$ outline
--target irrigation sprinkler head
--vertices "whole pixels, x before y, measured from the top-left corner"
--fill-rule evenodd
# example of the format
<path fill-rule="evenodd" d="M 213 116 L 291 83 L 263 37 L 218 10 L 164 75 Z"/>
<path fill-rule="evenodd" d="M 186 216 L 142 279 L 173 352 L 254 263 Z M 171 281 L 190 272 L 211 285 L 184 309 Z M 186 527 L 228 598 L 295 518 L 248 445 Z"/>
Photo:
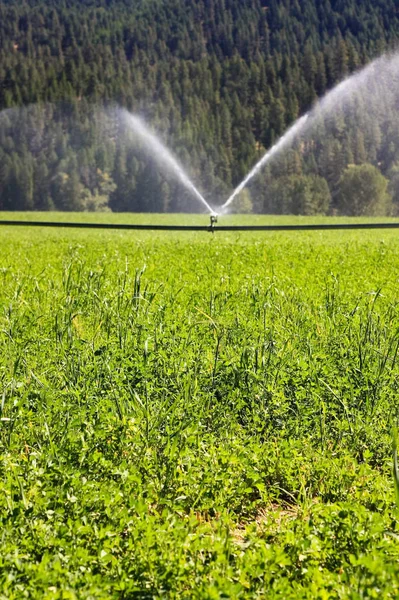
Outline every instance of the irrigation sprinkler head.
<path fill-rule="evenodd" d="M 210 216 L 210 227 L 209 231 L 210 231 L 213 233 L 215 226 L 216 225 L 218 220 L 218 216 L 216 213 L 212 213 Z"/>

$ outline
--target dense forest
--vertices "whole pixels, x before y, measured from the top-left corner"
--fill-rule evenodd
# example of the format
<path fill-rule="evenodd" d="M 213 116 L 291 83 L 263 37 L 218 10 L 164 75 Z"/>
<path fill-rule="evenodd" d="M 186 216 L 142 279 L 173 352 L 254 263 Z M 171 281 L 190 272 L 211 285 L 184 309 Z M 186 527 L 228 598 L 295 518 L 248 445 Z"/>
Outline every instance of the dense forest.
<path fill-rule="evenodd" d="M 302 114 L 339 81 L 387 51 L 397 49 L 399 38 L 399 11 L 396 0 L 189 0 L 3 0 L 0 4 L 0 210 L 43 210 L 190 211 L 203 210 L 191 195 L 110 117 L 109 107 L 120 106 L 143 117 L 177 155 L 210 202 L 222 202 L 269 147 Z M 314 214 L 319 213 L 368 214 L 399 212 L 399 87 L 390 82 L 390 101 L 380 113 L 381 90 L 369 100 L 356 98 L 356 110 L 339 110 L 320 125 L 312 138 L 297 142 L 257 178 L 237 203 L 237 209 L 261 212 Z M 367 203 L 349 200 L 364 181 L 375 196 Z"/>

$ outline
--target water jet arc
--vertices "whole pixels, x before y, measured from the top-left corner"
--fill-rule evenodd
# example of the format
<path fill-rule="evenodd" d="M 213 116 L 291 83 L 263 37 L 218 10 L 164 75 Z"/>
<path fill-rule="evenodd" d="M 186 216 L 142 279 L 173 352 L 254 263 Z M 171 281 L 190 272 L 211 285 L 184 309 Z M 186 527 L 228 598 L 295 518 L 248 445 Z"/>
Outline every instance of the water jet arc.
<path fill-rule="evenodd" d="M 308 118 L 308 114 L 306 114 L 295 122 L 293 126 L 287 131 L 271 149 L 266 153 L 234 191 L 227 201 L 222 205 L 221 209 L 223 210 L 227 208 L 247 185 L 252 178 L 256 175 L 271 158 L 283 149 L 290 142 L 291 142 L 300 131 L 305 124 Z"/>
<path fill-rule="evenodd" d="M 328 114 L 334 110 L 338 101 L 344 103 L 352 97 L 354 91 L 358 91 L 359 87 L 366 85 L 374 80 L 376 71 L 379 75 L 383 74 L 386 79 L 391 79 L 399 73 L 399 53 L 385 54 L 373 61 L 362 69 L 354 73 L 339 83 L 321 98 L 310 111 L 296 121 L 292 126 L 260 160 L 221 207 L 221 212 L 229 206 L 243 189 L 247 186 L 250 181 L 264 166 L 290 143 L 291 143 L 298 134 L 302 134 L 306 125 L 306 130 L 313 124 L 317 123 L 317 117 L 321 114 Z"/>
<path fill-rule="evenodd" d="M 126 110 L 120 109 L 119 113 L 124 122 L 138 135 L 148 150 L 151 150 L 155 159 L 167 170 L 175 174 L 180 181 L 201 203 L 209 212 L 212 215 L 216 214 L 214 210 L 208 203 L 193 183 L 177 159 L 172 153 L 146 125 L 140 118 L 130 113 Z"/>

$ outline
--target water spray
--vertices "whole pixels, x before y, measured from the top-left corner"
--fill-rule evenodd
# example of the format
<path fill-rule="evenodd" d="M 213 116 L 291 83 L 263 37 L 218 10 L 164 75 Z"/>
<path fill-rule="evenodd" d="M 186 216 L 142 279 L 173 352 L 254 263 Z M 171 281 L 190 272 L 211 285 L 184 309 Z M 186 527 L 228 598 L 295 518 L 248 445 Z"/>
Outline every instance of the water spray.
<path fill-rule="evenodd" d="M 165 145 L 154 131 L 140 118 L 121 108 L 110 108 L 106 114 L 108 119 L 104 119 L 101 111 L 95 114 L 95 121 L 99 135 L 107 135 L 113 144 L 119 133 L 118 123 L 121 125 L 120 130 L 130 130 L 133 143 L 140 141 L 143 149 L 164 171 L 174 176 L 187 191 L 199 202 L 210 219 L 209 223 L 200 227 L 211 232 L 223 230 L 223 226 L 216 226 L 219 217 L 228 213 L 231 205 L 243 190 L 262 169 L 295 143 L 298 138 L 310 140 L 309 136 L 324 134 L 330 122 L 334 125 L 334 115 L 338 108 L 343 114 L 359 96 L 361 103 L 361 110 L 365 110 L 364 103 L 369 91 L 374 94 L 378 90 L 379 103 L 374 103 L 374 111 L 382 123 L 386 122 L 386 106 L 397 109 L 397 91 L 399 87 L 399 52 L 382 56 L 342 81 L 315 103 L 309 112 L 297 120 L 262 157 L 233 192 L 223 205 L 214 207 L 208 203 L 191 179 L 175 155 Z M 0 124 L 7 123 L 12 116 L 20 121 L 20 109 L 13 108 L 0 112 Z M 26 121 L 32 111 L 43 110 L 43 107 L 23 107 L 27 113 L 22 120 Z M 45 115 L 54 113 L 54 106 L 50 104 L 44 107 Z M 365 137 L 375 135 L 372 131 L 364 131 Z M 354 115 L 357 108 L 355 103 L 352 108 Z M 108 123 L 110 117 L 112 117 L 110 130 Z M 40 122 L 53 120 L 40 118 Z M 303 152 L 308 152 L 305 144 Z"/>
<path fill-rule="evenodd" d="M 384 77 L 386 81 L 390 81 L 398 76 L 399 66 L 399 56 L 397 52 L 396 54 L 385 54 L 372 62 L 365 67 L 351 75 L 339 83 L 322 97 L 308 113 L 301 117 L 288 129 L 271 149 L 262 157 L 245 178 L 237 187 L 221 208 L 222 211 L 228 207 L 235 199 L 239 194 L 259 172 L 265 165 L 275 158 L 290 144 L 294 141 L 297 136 L 309 131 L 316 124 L 319 114 L 329 115 L 335 108 L 338 102 L 344 103 L 353 98 L 353 93 L 359 89 L 359 86 L 364 86 L 372 82 L 376 72 L 380 75 Z"/>
<path fill-rule="evenodd" d="M 278 141 L 259 161 L 234 191 L 221 208 L 223 210 L 227 208 L 247 185 L 254 176 L 263 168 L 265 164 L 285 148 L 288 143 L 292 142 L 301 131 L 305 124 L 308 118 L 308 113 L 303 116 L 294 123 L 294 124 Z"/>
<path fill-rule="evenodd" d="M 214 211 L 193 183 L 177 159 L 173 154 L 161 141 L 146 125 L 140 118 L 121 108 L 119 111 L 120 116 L 125 122 L 141 139 L 148 151 L 150 151 L 161 166 L 166 170 L 174 174 L 180 181 L 202 204 L 213 216 Z"/>

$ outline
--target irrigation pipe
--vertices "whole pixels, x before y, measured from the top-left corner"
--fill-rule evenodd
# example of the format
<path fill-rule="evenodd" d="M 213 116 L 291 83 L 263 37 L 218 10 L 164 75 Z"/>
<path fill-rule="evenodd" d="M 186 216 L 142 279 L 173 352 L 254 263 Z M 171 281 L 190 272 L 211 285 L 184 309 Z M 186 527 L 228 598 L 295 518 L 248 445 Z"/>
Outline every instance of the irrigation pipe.
<path fill-rule="evenodd" d="M 245 232 L 258 231 L 265 232 L 288 231 L 317 231 L 340 230 L 365 230 L 388 229 L 399 229 L 399 222 L 363 223 L 339 223 L 323 224 L 273 225 L 216 225 L 214 222 L 209 225 L 174 225 L 134 224 L 102 223 L 65 222 L 39 221 L 0 220 L 0 226 L 44 227 L 57 228 L 70 228 L 91 229 L 114 230 L 160 231 L 188 231 L 209 232 L 213 233 L 222 232 Z"/>

